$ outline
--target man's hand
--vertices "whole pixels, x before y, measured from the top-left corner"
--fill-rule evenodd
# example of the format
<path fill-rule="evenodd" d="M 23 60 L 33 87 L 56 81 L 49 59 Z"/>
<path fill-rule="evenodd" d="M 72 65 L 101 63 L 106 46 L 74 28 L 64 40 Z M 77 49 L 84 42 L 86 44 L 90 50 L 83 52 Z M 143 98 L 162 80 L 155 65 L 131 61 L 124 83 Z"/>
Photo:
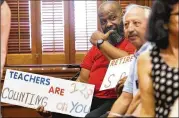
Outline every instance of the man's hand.
<path fill-rule="evenodd" d="M 125 82 L 127 78 L 127 76 L 123 77 L 123 78 L 119 80 L 118 84 L 116 86 L 116 92 L 119 97 L 122 92 L 123 87 Z"/>
<path fill-rule="evenodd" d="M 95 31 L 92 35 L 90 39 L 90 41 L 95 47 L 97 43 L 97 40 L 102 39 L 103 40 L 107 40 L 109 36 L 113 31 L 114 30 L 110 30 L 105 34 L 99 31 Z"/>
<path fill-rule="evenodd" d="M 39 106 L 36 110 L 42 117 L 47 118 L 51 116 L 51 112 L 44 110 L 44 107 L 43 106 Z"/>

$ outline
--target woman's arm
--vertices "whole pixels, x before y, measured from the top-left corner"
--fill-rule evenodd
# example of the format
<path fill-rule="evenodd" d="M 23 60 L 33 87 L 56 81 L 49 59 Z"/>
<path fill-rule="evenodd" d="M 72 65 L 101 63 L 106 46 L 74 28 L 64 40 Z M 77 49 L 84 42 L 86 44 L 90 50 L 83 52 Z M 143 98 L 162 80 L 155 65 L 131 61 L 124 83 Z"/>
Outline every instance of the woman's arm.
<path fill-rule="evenodd" d="M 141 54 L 138 59 L 138 65 L 137 63 L 138 68 L 137 73 L 138 71 L 139 87 L 141 93 L 140 97 L 141 95 L 141 104 L 142 106 L 140 114 L 141 117 L 154 117 L 155 115 L 155 102 L 154 97 L 153 84 L 151 76 L 151 72 L 152 66 L 150 60 L 149 52 L 148 52 Z"/>
<path fill-rule="evenodd" d="M 137 108 L 141 101 L 140 98 L 140 91 L 138 91 L 136 95 L 134 97 L 125 115 L 129 115 L 133 114 L 133 113 Z"/>
<path fill-rule="evenodd" d="M 178 103 L 179 99 L 179 98 L 177 99 L 176 99 L 171 110 L 171 111 L 169 115 L 169 117 L 179 117 L 178 110 L 179 112 L 179 101 Z"/>
<path fill-rule="evenodd" d="M 11 12 L 9 7 L 7 3 L 6 2 L 5 0 L 1 6 L 1 77 L 3 72 L 3 66 L 4 68 L 7 52 L 7 46 L 9 35 L 10 30 L 11 18 Z"/>

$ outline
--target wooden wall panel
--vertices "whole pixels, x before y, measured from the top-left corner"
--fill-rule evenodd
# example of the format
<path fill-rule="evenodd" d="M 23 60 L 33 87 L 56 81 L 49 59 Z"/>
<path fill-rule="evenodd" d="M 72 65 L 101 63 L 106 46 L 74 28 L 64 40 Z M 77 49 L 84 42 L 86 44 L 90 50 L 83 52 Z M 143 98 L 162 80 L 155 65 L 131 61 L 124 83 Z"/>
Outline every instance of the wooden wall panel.
<path fill-rule="evenodd" d="M 77 53 L 75 59 L 77 64 L 80 64 L 83 60 L 86 54 L 87 53 L 81 52 L 82 53 L 78 52 Z"/>
<path fill-rule="evenodd" d="M 124 10 L 126 6 L 130 4 L 135 4 L 147 6 L 151 6 L 153 1 L 155 0 L 118 0 Z"/>
<path fill-rule="evenodd" d="M 21 65 L 36 64 L 33 59 L 33 55 L 32 57 L 33 54 L 8 54 L 7 57 L 6 61 L 6 65 Z M 66 62 L 65 58 L 65 54 L 63 53 L 46 53 L 42 54 L 42 64 L 65 64 Z M 75 63 L 77 64 L 80 64 L 86 54 L 86 52 L 77 52 L 75 56 L 75 61 L 76 59 Z"/>
<path fill-rule="evenodd" d="M 43 118 L 33 109 L 24 108 L 22 107 L 13 105 L 3 104 L 2 105 L 2 110 L 1 108 L 2 118 Z"/>
<path fill-rule="evenodd" d="M 6 60 L 6 65 L 25 65 L 32 64 L 36 64 L 33 59 L 33 54 L 8 54 Z M 42 64 L 64 64 L 65 62 L 65 54 L 63 53 L 44 53 L 42 56 Z M 36 56 L 38 56 L 37 54 Z"/>
<path fill-rule="evenodd" d="M 42 56 L 42 64 L 63 64 L 67 61 L 65 61 L 65 57 L 64 53 L 54 53 L 56 54 L 52 53 L 44 53 Z"/>
<path fill-rule="evenodd" d="M 25 65 L 30 64 L 34 64 L 32 58 L 32 54 L 8 54 L 6 60 L 6 65 L 15 65 L 19 64 L 22 65 L 27 64 Z"/>
<path fill-rule="evenodd" d="M 119 0 L 119 4 L 120 4 L 123 10 L 124 11 L 125 11 L 125 7 L 129 5 L 130 4 L 137 4 L 136 0 Z"/>

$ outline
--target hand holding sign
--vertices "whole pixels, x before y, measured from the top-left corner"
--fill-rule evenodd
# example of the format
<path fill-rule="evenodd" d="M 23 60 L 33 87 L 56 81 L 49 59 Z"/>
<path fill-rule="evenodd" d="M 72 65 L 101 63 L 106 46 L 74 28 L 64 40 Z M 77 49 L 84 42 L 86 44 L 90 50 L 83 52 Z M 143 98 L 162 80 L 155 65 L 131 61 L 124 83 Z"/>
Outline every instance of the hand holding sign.
<path fill-rule="evenodd" d="M 111 60 L 107 71 L 101 86 L 100 89 L 100 90 L 104 90 L 108 89 L 115 88 L 119 80 L 126 76 L 128 76 L 129 71 L 130 69 L 130 65 L 134 57 L 135 56 L 132 55 L 124 57 L 118 59 L 112 60 Z"/>
<path fill-rule="evenodd" d="M 42 117 L 47 118 L 51 116 L 51 112 L 44 110 L 44 106 L 39 106 L 36 110 Z"/>
<path fill-rule="evenodd" d="M 116 92 L 119 97 L 122 92 L 123 87 L 125 82 L 127 78 L 127 76 L 123 77 L 123 78 L 119 80 L 118 84 L 116 86 Z"/>

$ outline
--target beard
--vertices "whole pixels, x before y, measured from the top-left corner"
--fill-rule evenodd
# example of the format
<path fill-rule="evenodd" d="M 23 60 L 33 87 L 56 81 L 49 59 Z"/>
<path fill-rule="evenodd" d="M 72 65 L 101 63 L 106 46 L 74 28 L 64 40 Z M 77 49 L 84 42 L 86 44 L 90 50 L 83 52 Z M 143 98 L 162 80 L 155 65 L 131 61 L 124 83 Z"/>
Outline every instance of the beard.
<path fill-rule="evenodd" d="M 106 33 L 110 30 L 113 30 L 113 32 L 109 35 L 108 40 L 109 43 L 113 45 L 115 45 L 121 42 L 122 41 L 124 36 L 123 23 L 122 22 L 118 25 L 116 25 L 112 27 L 107 28 L 102 32 Z"/>
<path fill-rule="evenodd" d="M 123 37 L 124 37 L 124 31 L 123 22 L 122 20 L 120 24 L 114 24 L 114 25 L 110 27 L 106 27 L 103 31 L 105 34 L 110 30 L 114 30 L 115 31 L 120 35 Z"/>

